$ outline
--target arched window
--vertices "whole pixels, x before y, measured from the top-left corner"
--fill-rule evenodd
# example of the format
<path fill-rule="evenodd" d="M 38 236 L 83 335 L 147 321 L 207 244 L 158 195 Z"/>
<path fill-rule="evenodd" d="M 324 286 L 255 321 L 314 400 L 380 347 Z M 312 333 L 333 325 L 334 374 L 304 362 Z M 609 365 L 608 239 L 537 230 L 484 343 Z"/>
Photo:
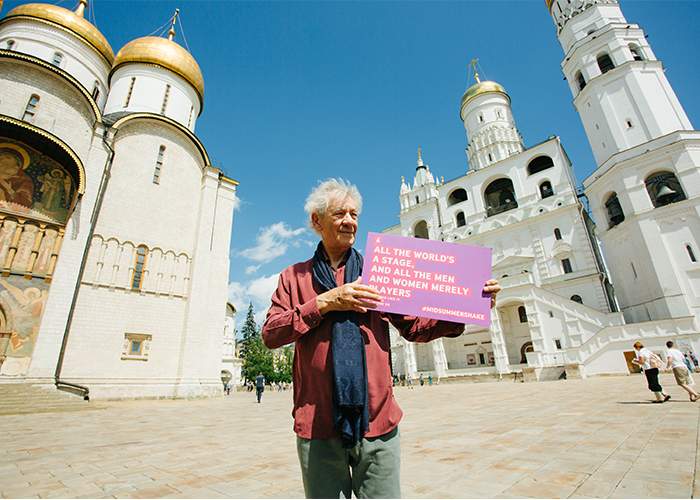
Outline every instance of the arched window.
<path fill-rule="evenodd" d="M 466 225 L 466 222 L 464 213 L 460 211 L 461 212 L 457 212 L 456 217 L 456 221 L 457 227 L 462 227 Z"/>
<path fill-rule="evenodd" d="M 38 104 L 40 100 L 39 96 L 35 94 L 32 94 L 26 106 L 22 119 L 25 121 L 32 121 L 37 111 Z"/>
<path fill-rule="evenodd" d="M 189 112 L 187 127 L 190 128 L 192 120 L 193 115 L 193 111 L 194 109 L 192 104 L 190 111 Z"/>
<path fill-rule="evenodd" d="M 518 207 L 514 191 L 513 185 L 511 180 L 507 178 L 501 178 L 489 184 L 484 193 L 487 216 L 492 216 Z"/>
<path fill-rule="evenodd" d="M 605 206 L 609 227 L 610 228 L 614 227 L 626 219 L 619 201 L 617 197 L 616 193 L 610 194 L 605 202 Z"/>
<path fill-rule="evenodd" d="M 63 56 L 60 52 L 55 52 L 53 55 L 52 64 L 54 64 L 56 66 L 60 66 L 61 62 L 62 62 Z"/>
<path fill-rule="evenodd" d="M 9 39 L 6 42 L 6 50 L 10 51 L 13 50 L 13 49 L 15 45 L 15 40 Z"/>
<path fill-rule="evenodd" d="M 645 179 L 645 185 L 651 200 L 654 207 L 659 207 L 685 200 L 686 197 L 680 183 L 674 174 L 668 171 L 654 173 Z"/>
<path fill-rule="evenodd" d="M 554 195 L 554 194 L 550 181 L 546 181 L 541 184 L 540 184 L 539 188 L 541 196 L 542 199 L 550 197 Z"/>
<path fill-rule="evenodd" d="M 586 81 L 584 76 L 583 75 L 580 71 L 578 71 L 575 77 L 579 90 L 580 91 L 584 89 L 586 85 Z"/>
<path fill-rule="evenodd" d="M 462 188 L 458 188 L 451 192 L 448 198 L 448 206 L 450 206 L 468 200 L 468 198 L 466 190 Z"/>
<path fill-rule="evenodd" d="M 533 159 L 528 165 L 527 170 L 529 175 L 531 175 L 553 167 L 554 165 L 553 160 L 548 156 L 540 156 Z"/>
<path fill-rule="evenodd" d="M 135 83 L 136 77 L 132 77 L 130 82 L 129 87 L 123 107 L 125 108 L 129 106 L 130 101 L 133 91 Z"/>
<path fill-rule="evenodd" d="M 629 49 L 632 55 L 634 61 L 643 61 L 644 57 L 640 47 L 634 44 L 629 44 Z"/>
<path fill-rule="evenodd" d="M 583 300 L 582 299 L 579 295 L 575 294 L 570 297 L 570 300 L 576 302 L 580 304 L 583 304 Z"/>
<path fill-rule="evenodd" d="M 166 86 L 163 100 L 160 114 L 164 115 L 166 111 L 170 93 L 171 88 L 171 84 L 166 84 Z"/>
<path fill-rule="evenodd" d="M 559 228 L 555 228 L 554 231 L 555 239 L 557 240 L 561 240 L 562 238 L 561 232 Z"/>
<path fill-rule="evenodd" d="M 153 184 L 160 184 L 160 177 L 163 164 L 164 155 L 165 149 L 166 149 L 164 145 L 161 145 L 158 154 L 153 177 Z"/>
<path fill-rule="evenodd" d="M 91 94 L 94 100 L 97 100 L 100 94 L 99 83 L 100 82 L 95 81 L 94 84 L 93 89 Z"/>
<path fill-rule="evenodd" d="M 561 260 L 563 270 L 565 274 L 572 273 L 573 271 L 570 259 L 566 258 L 565 258 Z"/>
<path fill-rule="evenodd" d="M 688 254 L 690 259 L 693 263 L 697 262 L 697 260 L 691 245 L 687 244 L 686 246 L 686 250 Z"/>
<path fill-rule="evenodd" d="M 133 271 L 131 287 L 132 290 L 140 290 L 142 285 L 142 280 L 145 269 L 147 259 L 148 251 L 146 246 L 140 245 L 136 250 L 134 269 Z"/>
<path fill-rule="evenodd" d="M 524 306 L 519 306 L 518 309 L 519 321 L 522 323 L 527 323 L 528 320 L 526 310 Z"/>
<path fill-rule="evenodd" d="M 417 223 L 414 227 L 413 233 L 415 238 L 429 239 L 428 227 L 426 221 L 422 220 Z"/>
<path fill-rule="evenodd" d="M 607 53 L 603 53 L 597 57 L 597 62 L 600 70 L 602 74 L 604 74 L 611 70 L 615 68 L 613 61 Z"/>

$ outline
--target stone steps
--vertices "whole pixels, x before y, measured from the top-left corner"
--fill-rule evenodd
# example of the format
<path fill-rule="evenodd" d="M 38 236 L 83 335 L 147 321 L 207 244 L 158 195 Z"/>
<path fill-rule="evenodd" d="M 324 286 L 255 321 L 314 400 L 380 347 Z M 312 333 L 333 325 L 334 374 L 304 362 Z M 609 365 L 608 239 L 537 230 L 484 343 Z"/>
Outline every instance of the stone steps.
<path fill-rule="evenodd" d="M 0 415 L 77 411 L 100 408 L 94 404 L 84 400 L 80 397 L 54 388 L 21 383 L 0 383 Z"/>

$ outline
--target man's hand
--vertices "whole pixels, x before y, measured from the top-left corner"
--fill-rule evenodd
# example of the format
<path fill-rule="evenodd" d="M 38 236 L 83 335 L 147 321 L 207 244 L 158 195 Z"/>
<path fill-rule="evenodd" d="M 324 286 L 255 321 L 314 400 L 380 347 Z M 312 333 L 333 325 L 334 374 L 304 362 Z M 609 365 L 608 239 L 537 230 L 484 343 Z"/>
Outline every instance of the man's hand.
<path fill-rule="evenodd" d="M 502 289 L 499 284 L 497 280 L 493 279 L 489 279 L 485 284 L 483 289 L 483 293 L 491 293 L 491 300 L 490 307 L 494 309 L 496 302 L 496 296 Z"/>
<path fill-rule="evenodd" d="M 382 298 L 373 287 L 360 284 L 361 276 L 356 281 L 332 289 L 317 296 L 316 300 L 319 311 L 322 315 L 334 311 L 352 311 L 364 313 L 369 309 L 375 309 L 378 302 L 381 302 Z"/>

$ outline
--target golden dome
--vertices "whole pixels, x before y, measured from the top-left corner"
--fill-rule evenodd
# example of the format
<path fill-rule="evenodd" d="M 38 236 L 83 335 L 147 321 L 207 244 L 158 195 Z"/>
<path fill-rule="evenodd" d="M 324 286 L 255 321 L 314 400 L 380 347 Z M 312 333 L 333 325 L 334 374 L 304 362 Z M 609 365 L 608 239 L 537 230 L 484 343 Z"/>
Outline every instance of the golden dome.
<path fill-rule="evenodd" d="M 476 83 L 467 89 L 462 98 L 461 105 L 462 110 L 471 101 L 478 96 L 489 93 L 498 93 L 503 95 L 510 100 L 510 98 L 504 88 L 498 83 L 491 81 L 482 81 Z"/>
<path fill-rule="evenodd" d="M 551 12 L 552 7 L 554 0 L 545 0 L 546 5 L 549 11 Z"/>
<path fill-rule="evenodd" d="M 177 43 L 166 38 L 149 36 L 136 39 L 128 43 L 118 52 L 113 64 L 112 73 L 120 66 L 129 63 L 155 64 L 174 72 L 190 83 L 196 90 L 199 95 L 200 101 L 203 101 L 204 89 L 204 79 L 198 64 L 190 53 Z"/>
<path fill-rule="evenodd" d="M 93 47 L 111 64 L 114 59 L 114 53 L 109 43 L 99 30 L 82 16 L 84 5 L 82 1 L 76 12 L 54 5 L 49 4 L 33 3 L 21 5 L 11 10 L 3 20 L 14 18 L 29 18 L 38 19 L 64 28 L 72 32 L 83 39 Z"/>

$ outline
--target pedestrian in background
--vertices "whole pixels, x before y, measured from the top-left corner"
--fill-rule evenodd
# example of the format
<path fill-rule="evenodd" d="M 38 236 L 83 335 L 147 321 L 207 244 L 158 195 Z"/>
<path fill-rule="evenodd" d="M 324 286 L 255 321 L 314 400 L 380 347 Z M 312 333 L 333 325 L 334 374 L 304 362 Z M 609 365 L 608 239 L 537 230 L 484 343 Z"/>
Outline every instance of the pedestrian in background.
<path fill-rule="evenodd" d="M 649 349 L 644 347 L 642 343 L 638 341 L 633 344 L 636 353 L 636 357 L 633 363 L 639 365 L 643 370 L 647 380 L 649 390 L 655 394 L 656 399 L 653 403 L 662 403 L 669 400 L 671 396 L 664 393 L 661 385 L 658 380 L 659 370 L 664 364 L 662 360 L 654 353 Z"/>
<path fill-rule="evenodd" d="M 257 400 L 257 404 L 261 402 L 261 398 L 265 388 L 265 379 L 261 372 L 256 376 L 255 383 Z"/>
<path fill-rule="evenodd" d="M 668 350 L 667 359 L 667 367 L 672 369 L 677 384 L 689 394 L 690 401 L 695 402 L 698 398 L 698 394 L 691 386 L 695 384 L 685 363 L 685 358 L 682 352 L 675 348 L 673 341 L 668 341 L 666 344 Z"/>

